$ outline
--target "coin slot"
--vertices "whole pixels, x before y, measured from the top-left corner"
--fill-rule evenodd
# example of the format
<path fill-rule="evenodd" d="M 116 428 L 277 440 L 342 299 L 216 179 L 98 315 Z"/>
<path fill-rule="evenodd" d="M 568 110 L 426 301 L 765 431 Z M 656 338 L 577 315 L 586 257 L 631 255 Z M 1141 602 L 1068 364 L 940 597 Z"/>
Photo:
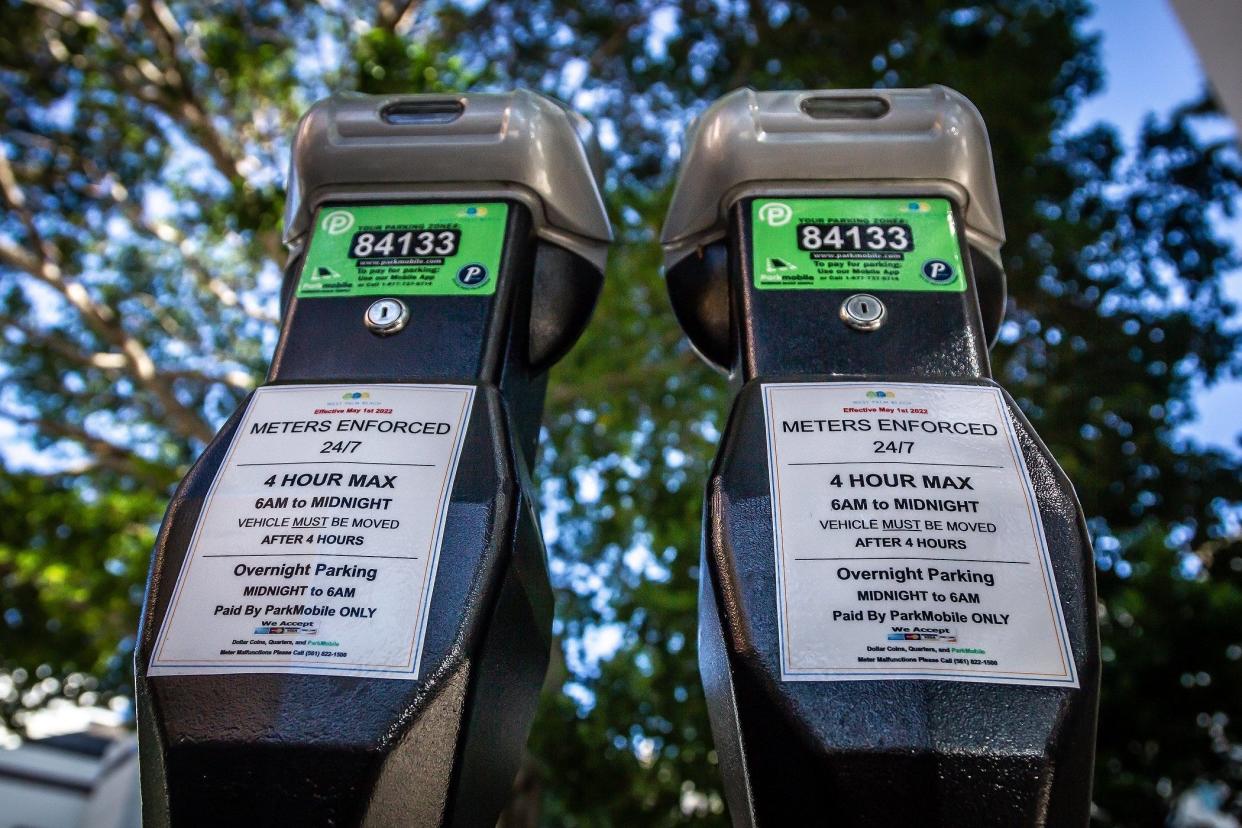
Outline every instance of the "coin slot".
<path fill-rule="evenodd" d="M 800 106 L 803 112 L 811 118 L 822 120 L 855 119 L 877 119 L 887 114 L 890 108 L 887 101 L 878 97 L 841 97 L 820 96 L 803 99 Z"/>
<path fill-rule="evenodd" d="M 434 125 L 452 123 L 464 113 L 464 105 L 462 101 L 453 99 L 442 100 L 415 100 L 399 101 L 385 106 L 381 111 L 381 117 L 385 122 L 395 125 Z"/>

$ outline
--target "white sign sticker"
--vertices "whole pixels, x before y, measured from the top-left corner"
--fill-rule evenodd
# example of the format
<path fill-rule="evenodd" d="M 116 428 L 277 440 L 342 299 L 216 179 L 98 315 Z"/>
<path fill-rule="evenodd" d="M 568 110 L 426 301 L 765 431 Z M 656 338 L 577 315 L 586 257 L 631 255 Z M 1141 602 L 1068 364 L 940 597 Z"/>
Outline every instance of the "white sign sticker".
<path fill-rule="evenodd" d="M 469 385 L 276 385 L 258 389 L 251 399 L 205 501 L 150 661 L 148 675 L 263 672 L 417 678 L 447 509 L 475 391 Z"/>
<path fill-rule="evenodd" d="M 811 681 L 921 679 L 1077 687 L 1077 678 L 1036 500 L 1001 391 L 991 386 L 843 382 L 763 385 L 774 526 L 782 679 Z"/>

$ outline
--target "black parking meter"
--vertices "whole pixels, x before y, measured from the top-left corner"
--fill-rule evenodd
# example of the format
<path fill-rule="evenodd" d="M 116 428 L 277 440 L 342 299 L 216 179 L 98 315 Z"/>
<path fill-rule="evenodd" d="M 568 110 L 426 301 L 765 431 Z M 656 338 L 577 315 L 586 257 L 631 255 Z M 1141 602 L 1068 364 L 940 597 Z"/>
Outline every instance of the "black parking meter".
<path fill-rule="evenodd" d="M 516 774 L 549 656 L 552 604 L 529 469 L 538 436 L 548 369 L 580 335 L 601 286 L 610 227 L 589 159 L 584 121 L 545 97 L 517 91 L 504 95 L 333 97 L 314 105 L 299 124 L 292 155 L 286 238 L 292 253 L 282 289 L 282 330 L 267 380 L 230 418 L 177 489 L 158 536 L 136 657 L 144 817 L 147 824 L 494 825 Z"/>
<path fill-rule="evenodd" d="M 668 287 L 678 317 L 698 351 L 740 385 L 706 492 L 700 609 L 700 666 L 730 809 L 736 825 L 1082 825 L 1088 819 L 1099 673 L 1093 565 L 1085 524 L 1071 485 L 1007 393 L 991 379 L 987 348 L 1003 316 L 1002 221 L 986 130 L 975 107 L 949 88 L 732 94 L 711 105 L 691 131 L 663 233 Z"/>

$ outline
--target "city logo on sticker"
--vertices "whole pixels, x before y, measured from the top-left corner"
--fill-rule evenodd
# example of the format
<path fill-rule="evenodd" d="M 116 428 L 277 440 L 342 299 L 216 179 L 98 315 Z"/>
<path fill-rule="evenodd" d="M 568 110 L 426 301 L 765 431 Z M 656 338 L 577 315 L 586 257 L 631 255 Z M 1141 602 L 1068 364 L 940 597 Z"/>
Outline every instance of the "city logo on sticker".
<path fill-rule="evenodd" d="M 487 207 L 475 205 L 471 205 L 460 211 L 455 216 L 459 218 L 482 218 L 488 215 Z"/>
<path fill-rule="evenodd" d="M 875 389 L 867 391 L 858 398 L 851 400 L 851 405 L 866 407 L 880 405 L 880 410 L 888 410 L 882 406 L 889 405 L 896 405 L 898 396 L 894 391 L 885 389 Z M 900 405 L 907 406 L 911 405 L 911 400 L 903 399 Z"/>
<path fill-rule="evenodd" d="M 350 406 L 362 405 L 371 406 L 383 405 L 382 400 L 372 399 L 372 392 L 366 391 L 352 390 L 344 392 L 339 398 L 331 398 L 324 401 L 321 408 L 315 410 L 316 414 L 348 411 Z"/>

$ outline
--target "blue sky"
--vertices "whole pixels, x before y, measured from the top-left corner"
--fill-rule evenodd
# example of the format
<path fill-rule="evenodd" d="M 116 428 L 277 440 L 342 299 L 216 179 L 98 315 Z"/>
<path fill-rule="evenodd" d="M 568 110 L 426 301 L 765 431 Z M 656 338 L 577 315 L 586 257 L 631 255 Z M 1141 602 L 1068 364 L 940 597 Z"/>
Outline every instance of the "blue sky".
<path fill-rule="evenodd" d="M 1105 91 L 1086 101 L 1077 114 L 1072 126 L 1081 128 L 1100 119 L 1117 125 L 1131 147 L 1143 118 L 1150 112 L 1162 113 L 1197 94 L 1204 86 L 1204 75 L 1192 46 L 1168 0 L 1097 0 L 1097 10 L 1086 29 L 1102 34 L 1101 50 L 1106 74 Z M 1230 381 L 1198 394 L 1199 421 L 1186 430 L 1189 435 L 1207 442 L 1236 449 L 1242 428 L 1242 381 Z M 1242 304 L 1242 273 L 1235 273 L 1228 280 L 1230 297 Z M 1236 243 L 1242 246 L 1242 221 L 1233 221 L 1226 228 Z"/>
<path fill-rule="evenodd" d="M 1143 116 L 1150 111 L 1162 112 L 1196 94 L 1202 86 L 1203 76 L 1195 53 L 1168 0 L 1097 0 L 1097 9 L 1086 29 L 1102 35 L 1101 47 L 1106 73 L 1104 92 L 1090 99 L 1079 109 L 1074 126 L 1084 126 L 1099 119 L 1114 122 L 1132 139 Z"/>

